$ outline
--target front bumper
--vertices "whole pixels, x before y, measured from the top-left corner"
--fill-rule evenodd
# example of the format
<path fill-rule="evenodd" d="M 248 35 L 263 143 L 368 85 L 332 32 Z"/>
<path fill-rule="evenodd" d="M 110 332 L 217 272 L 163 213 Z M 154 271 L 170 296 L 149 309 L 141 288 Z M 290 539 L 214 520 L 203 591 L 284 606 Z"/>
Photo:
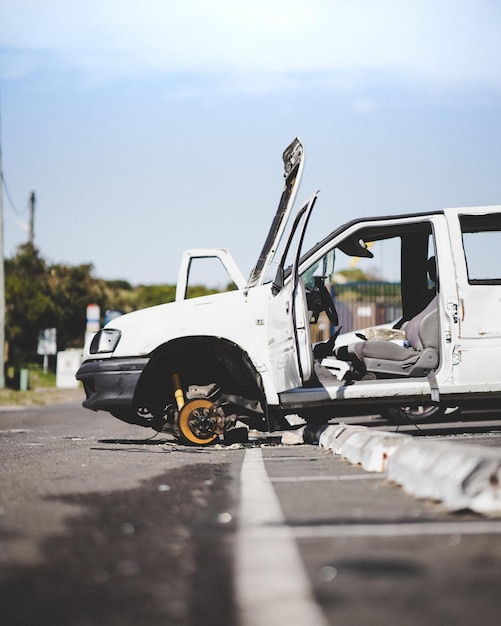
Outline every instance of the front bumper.
<path fill-rule="evenodd" d="M 82 364 L 75 377 L 83 383 L 86 397 L 82 404 L 86 408 L 94 410 L 101 410 L 112 411 L 118 408 L 132 407 L 133 403 L 134 393 L 139 379 L 150 358 L 111 358 L 109 359 L 87 361 Z"/>

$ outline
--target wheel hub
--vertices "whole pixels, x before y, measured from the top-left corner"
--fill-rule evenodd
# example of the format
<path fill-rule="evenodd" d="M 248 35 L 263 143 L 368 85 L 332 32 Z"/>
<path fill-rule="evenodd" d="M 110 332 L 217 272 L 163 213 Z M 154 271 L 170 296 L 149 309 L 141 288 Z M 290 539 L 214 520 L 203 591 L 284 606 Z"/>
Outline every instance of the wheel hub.
<path fill-rule="evenodd" d="M 181 436 L 190 443 L 194 443 L 200 445 L 207 445 L 217 438 L 218 417 L 219 417 L 217 410 L 213 403 L 205 399 L 195 399 L 185 404 L 180 411 L 178 421 L 178 425 Z"/>

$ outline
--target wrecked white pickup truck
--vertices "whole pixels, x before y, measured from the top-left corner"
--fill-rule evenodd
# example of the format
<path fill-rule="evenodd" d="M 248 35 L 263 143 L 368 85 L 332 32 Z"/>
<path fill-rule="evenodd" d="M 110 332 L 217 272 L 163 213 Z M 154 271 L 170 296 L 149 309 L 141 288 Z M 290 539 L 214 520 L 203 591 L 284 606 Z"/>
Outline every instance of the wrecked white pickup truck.
<path fill-rule="evenodd" d="M 501 245 L 501 206 L 451 209 L 429 213 L 358 219 L 339 227 L 309 251 L 302 252 L 302 241 L 317 195 L 312 196 L 293 217 L 292 213 L 303 166 L 303 147 L 297 138 L 284 152 L 285 185 L 271 228 L 252 275 L 246 280 L 225 250 L 198 250 L 185 252 L 181 265 L 176 301 L 127 314 L 113 320 L 86 343 L 83 362 L 77 374 L 86 391 L 85 408 L 108 411 L 123 421 L 174 433 L 184 443 L 206 445 L 220 438 L 231 439 L 231 432 L 239 422 L 262 432 L 288 428 L 288 415 L 298 415 L 308 422 L 323 422 L 329 418 L 425 408 L 443 412 L 450 407 L 480 406 L 499 402 L 501 395 L 501 271 L 491 262 L 490 253 Z M 350 258 L 375 261 L 385 245 L 394 253 L 393 271 L 398 273 L 400 316 L 389 335 L 370 331 L 365 324 L 349 330 L 358 331 L 350 344 L 337 338 L 340 314 L 332 279 L 340 264 Z M 218 256 L 237 288 L 232 291 L 190 299 L 186 298 L 191 262 L 194 257 Z M 314 323 L 329 318 L 327 339 L 313 344 Z"/>

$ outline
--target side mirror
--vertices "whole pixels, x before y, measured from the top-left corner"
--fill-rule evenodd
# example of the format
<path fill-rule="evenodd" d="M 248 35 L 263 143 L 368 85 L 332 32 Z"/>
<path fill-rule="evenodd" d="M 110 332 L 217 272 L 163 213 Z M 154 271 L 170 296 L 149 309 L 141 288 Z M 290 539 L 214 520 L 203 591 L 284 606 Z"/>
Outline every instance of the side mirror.
<path fill-rule="evenodd" d="M 281 264 L 277 270 L 275 277 L 272 284 L 272 293 L 275 297 L 282 289 L 284 285 L 284 269 Z"/>

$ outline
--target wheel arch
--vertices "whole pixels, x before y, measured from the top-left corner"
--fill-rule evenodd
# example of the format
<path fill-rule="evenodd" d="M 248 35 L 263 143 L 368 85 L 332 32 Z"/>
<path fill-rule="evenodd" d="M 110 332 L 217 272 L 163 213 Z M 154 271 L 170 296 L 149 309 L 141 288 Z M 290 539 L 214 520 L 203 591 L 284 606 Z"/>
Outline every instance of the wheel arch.
<path fill-rule="evenodd" d="M 138 382 L 135 393 L 135 405 L 140 406 L 147 406 L 153 414 L 162 412 L 167 404 L 174 402 L 174 394 L 172 374 L 178 374 L 182 387 L 185 391 L 190 384 L 205 385 L 217 383 L 223 393 L 232 394 L 258 401 L 266 415 L 266 399 L 260 374 L 255 368 L 247 352 L 240 346 L 225 338 L 203 335 L 197 335 L 173 339 L 157 347 L 154 351 Z"/>

